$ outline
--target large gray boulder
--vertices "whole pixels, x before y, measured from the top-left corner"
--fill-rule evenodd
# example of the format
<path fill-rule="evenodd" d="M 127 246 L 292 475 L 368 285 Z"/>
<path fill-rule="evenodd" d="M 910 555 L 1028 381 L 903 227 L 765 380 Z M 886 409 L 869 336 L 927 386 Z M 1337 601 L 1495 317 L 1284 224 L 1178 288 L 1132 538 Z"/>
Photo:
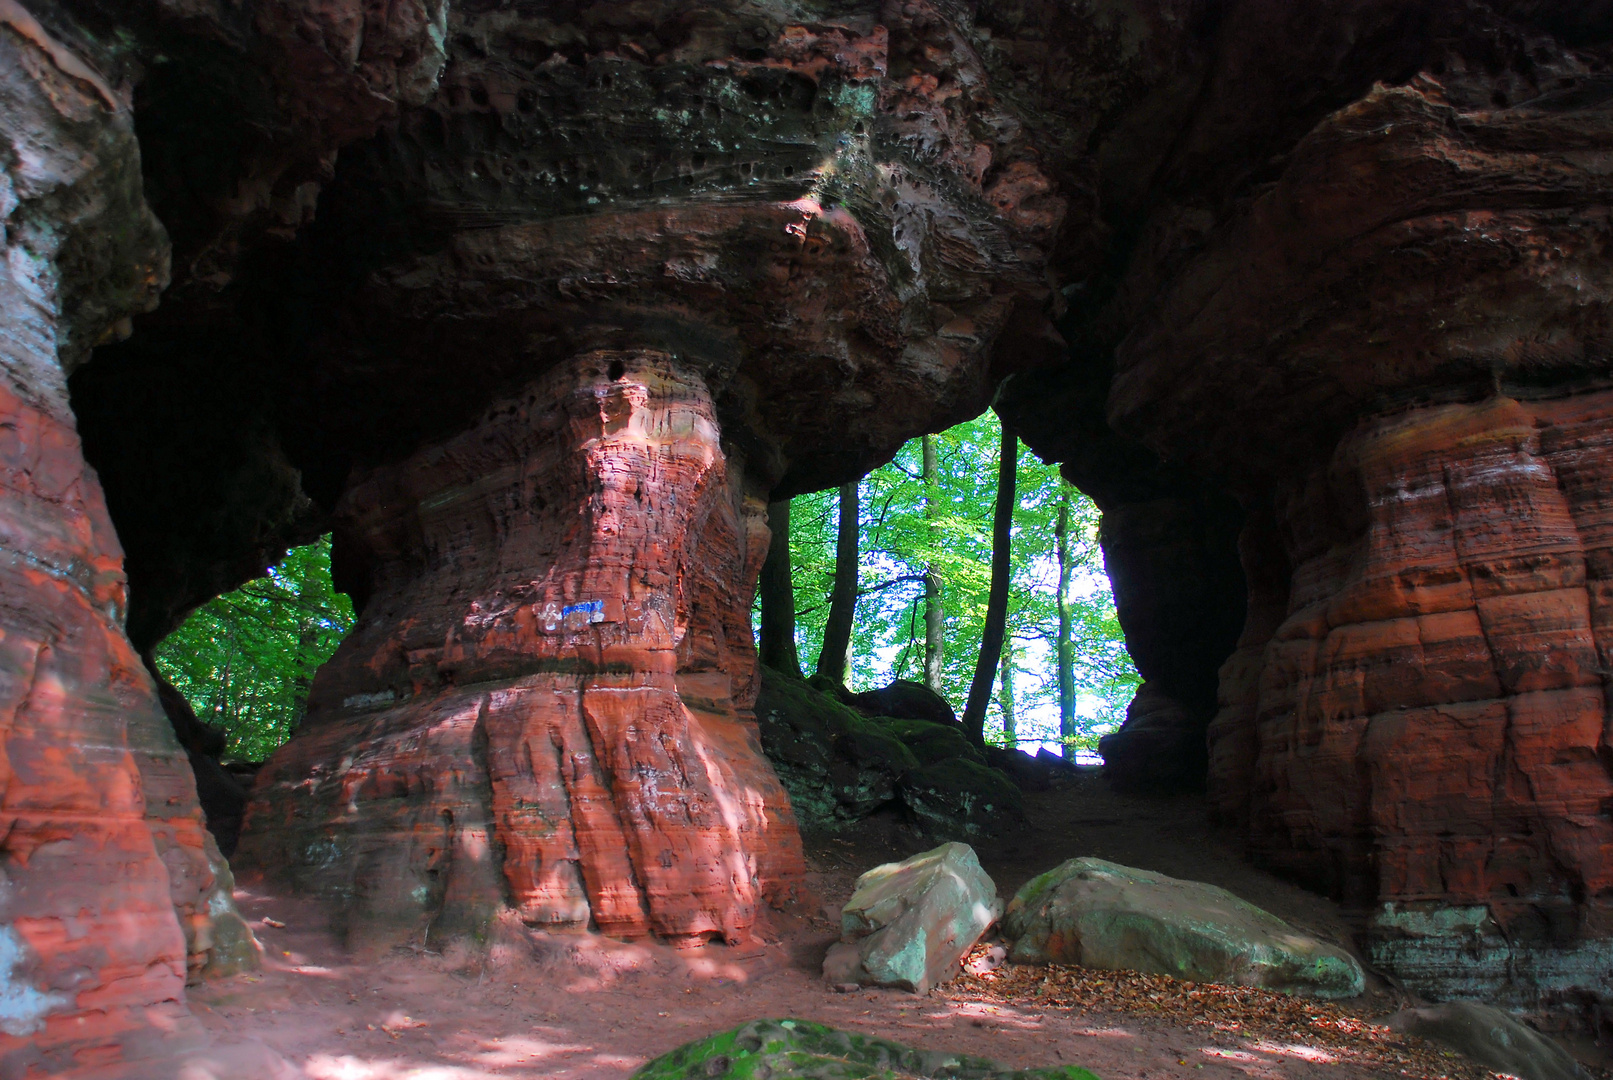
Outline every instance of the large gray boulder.
<path fill-rule="evenodd" d="M 922 993 L 956 975 L 962 957 L 1001 914 L 1002 906 L 991 878 L 983 871 L 971 846 L 951 842 L 904 861 L 875 867 L 858 878 L 856 890 L 842 912 L 842 941 L 831 948 L 824 964 L 824 976 L 829 982 L 889 986 Z"/>
<path fill-rule="evenodd" d="M 1405 1009 L 1389 1018 L 1386 1024 L 1394 1030 L 1439 1042 L 1464 1055 L 1485 1068 L 1529 1080 L 1588 1080 L 1588 1074 L 1562 1047 L 1497 1008 L 1469 1002 L 1453 1002 L 1428 1007 Z"/>
<path fill-rule="evenodd" d="M 1187 980 L 1265 987 L 1324 998 L 1350 998 L 1364 992 L 1364 974 L 1358 962 L 1345 950 L 1298 931 L 1272 915 L 1215 886 L 1177 879 L 1092 858 L 1073 859 L 1025 884 L 1007 908 L 1001 931 L 1014 942 L 1009 957 L 1015 963 L 1070 963 L 1087 967 L 1163 974 Z"/>

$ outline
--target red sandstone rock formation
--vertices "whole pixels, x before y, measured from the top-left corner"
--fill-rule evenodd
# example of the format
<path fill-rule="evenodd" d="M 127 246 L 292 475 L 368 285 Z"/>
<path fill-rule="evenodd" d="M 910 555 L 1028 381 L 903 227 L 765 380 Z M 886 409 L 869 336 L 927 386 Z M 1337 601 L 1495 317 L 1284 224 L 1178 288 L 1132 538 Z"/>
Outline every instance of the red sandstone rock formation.
<path fill-rule="evenodd" d="M 723 446 L 711 396 L 699 371 L 663 353 L 600 351 L 579 356 L 492 410 L 470 430 L 357 480 L 338 509 L 339 544 L 369 563 L 372 588 L 357 629 L 316 681 L 305 728 L 264 768 L 240 856 L 252 866 L 287 869 L 304 890 L 352 898 L 344 910 L 350 937 L 371 939 L 438 928 L 461 931 L 484 925 L 507 902 L 528 924 L 691 941 L 744 938 L 760 903 L 794 888 L 804 867 L 789 801 L 760 752 L 750 709 L 756 693 L 756 664 L 747 614 L 766 544 L 765 501 L 743 489 L 743 458 Z"/>
<path fill-rule="evenodd" d="M 1398 87 L 1380 87 L 1326 118 L 1291 151 L 1281 176 L 1185 265 L 1123 346 L 1108 402 L 1111 419 L 1177 461 L 1222 475 L 1253 509 L 1242 546 L 1252 594 L 1244 640 L 1222 671 L 1222 709 L 1211 730 L 1211 796 L 1228 818 L 1246 821 L 1261 857 L 1367 910 L 1374 956 L 1413 985 L 1436 995 L 1478 995 L 1520 1006 L 1608 992 L 1613 789 L 1601 610 L 1609 395 L 1600 388 L 1609 368 L 1607 174 L 1613 143 L 1599 96 L 1575 88 L 1599 60 L 1554 43 L 1538 49 L 1532 89 L 1452 59 Z"/>
<path fill-rule="evenodd" d="M 0 870 L 0 949 L 5 1005 L 0 1020 L 0 1070 L 11 1076 L 51 1074 L 145 1057 L 196 1033 L 184 1008 L 184 983 L 207 968 L 230 970 L 256 963 L 256 945 L 233 909 L 231 874 L 204 827 L 190 770 L 157 701 L 154 685 L 120 628 L 126 596 L 119 546 L 95 476 L 83 461 L 66 394 L 66 372 L 116 321 L 151 304 L 167 270 L 163 234 L 141 202 L 128 107 L 83 60 L 12 1 L 0 2 L 0 132 L 7 150 L 0 185 L 5 270 L 0 281 L 0 549 L 0 608 L 7 612 L 0 638 L 0 785 L 4 805 Z"/>
<path fill-rule="evenodd" d="M 1526 404 L 1502 395 L 1480 404 L 1435 406 L 1363 423 L 1282 509 L 1294 559 L 1286 618 L 1269 634 L 1249 714 L 1225 715 L 1218 725 L 1217 785 L 1224 803 L 1247 802 L 1255 842 L 1265 857 L 1374 910 L 1375 953 L 1382 962 L 1447 996 L 1490 985 L 1495 957 L 1506 956 L 1510 972 L 1500 992 L 1515 1001 L 1606 969 L 1606 896 L 1613 887 L 1613 787 L 1606 719 L 1608 526 L 1607 484 L 1613 396 L 1605 392 Z"/>
<path fill-rule="evenodd" d="M 1424 989 L 1538 1001 L 1563 992 L 1605 996 L 1608 946 L 1601 436 L 1609 349 L 1607 6 L 1400 0 L 1143 0 L 1098 8 L 1031 0 L 954 5 L 580 4 L 553 11 L 419 0 L 360 11 L 358 3 L 51 0 L 0 0 L 0 124 L 11 146 L 0 191 L 11 275 L 0 281 L 17 460 L 0 518 L 16 538 L 2 640 L 17 653 L 6 794 L 20 821 L 5 849 L 28 983 L 57 1019 L 6 1044 L 13 1061 L 134 1046 L 139 1006 L 174 1001 L 207 940 L 199 899 L 222 886 L 177 755 L 119 625 L 118 540 L 129 552 L 133 643 L 146 649 L 192 605 L 258 571 L 283 545 L 339 520 L 338 573 L 364 607 L 362 629 L 319 683 L 309 721 L 260 786 L 246 850 L 389 935 L 473 927 L 508 901 L 532 921 L 691 937 L 742 933 L 756 899 L 788 881 L 796 856 L 781 801 L 749 738 L 748 604 L 761 500 L 854 478 L 912 435 L 975 412 L 994 394 L 1028 440 L 1100 500 L 1122 616 L 1150 685 L 1129 740 L 1135 776 L 1160 776 L 1207 750 L 1214 805 L 1250 830 L 1265 857 L 1371 909 L 1379 959 Z M 135 174 L 131 92 L 144 194 L 174 236 L 175 285 L 148 316 L 162 259 Z M 95 345 L 72 396 L 119 538 L 76 447 L 62 379 Z M 62 1005 L 77 940 L 123 949 Z M 1067 302 L 1068 363 L 1025 373 L 1059 348 L 1047 322 Z M 80 1037 L 59 1021 L 111 999 L 107 1022 Z M 82 846 L 88 855 L 42 893 L 50 860 Z M 88 938 L 55 932 L 73 903 L 92 914 Z M 597 599 L 602 622 L 566 627 L 564 607 Z"/>
<path fill-rule="evenodd" d="M 690 941 L 744 937 L 760 900 L 792 889 L 802 858 L 787 800 L 759 747 L 749 712 L 757 690 L 748 609 L 765 545 L 765 499 L 860 474 L 912 435 L 983 408 L 994 386 L 993 347 L 1014 368 L 1044 357 L 1051 345 L 1041 268 L 1064 206 L 957 26 L 920 4 L 805 25 L 704 8 L 625 16 L 611 46 L 574 65 L 559 57 L 514 67 L 497 59 L 554 28 L 471 11 L 441 93 L 351 156 L 329 191 L 324 241 L 365 256 L 363 275 L 338 287 L 307 355 L 320 423 L 300 452 L 355 462 L 335 503 L 335 567 L 362 607 L 360 628 L 315 684 L 307 725 L 259 777 L 239 860 L 339 903 L 355 935 L 383 940 L 482 924 L 506 903 L 530 923 Z M 377 230 L 414 230 L 412 243 L 370 252 Z M 351 430 L 325 420 L 338 408 L 358 411 L 365 423 Z"/>
<path fill-rule="evenodd" d="M 1362 908 L 1377 959 L 1421 991 L 1532 1005 L 1610 997 L 1606 795 L 1612 769 L 1598 628 L 1601 456 L 1610 345 L 1608 250 L 1607 9 L 1597 5 L 1341 3 L 1240 3 L 1224 8 L 1213 47 L 1193 32 L 1193 12 L 1156 22 L 1140 4 L 1111 72 L 1148 92 L 1149 105 L 1115 115 L 1097 139 L 1098 214 L 1128 234 L 1114 266 L 1069 291 L 1078 314 L 1064 328 L 1076 347 L 1067 369 L 1017 380 L 1004 401 L 1025 437 L 1101 501 L 1142 525 L 1135 540 L 1105 526 L 1123 618 L 1153 689 L 1115 747 L 1133 776 L 1168 776 L 1184 757 L 1156 733 L 1191 734 L 1189 695 L 1155 682 L 1154 670 L 1199 684 L 1220 642 L 1220 709 L 1209 729 L 1209 788 L 1218 813 L 1247 827 L 1261 857 Z M 1215 618 L 1213 580 L 1228 580 L 1234 552 L 1225 538 L 1172 567 L 1190 582 L 1171 590 L 1156 567 L 1127 578 L 1147 557 L 1160 502 L 1208 488 L 1236 496 L 1247 516 L 1240 548 L 1249 604 L 1236 648 Z M 1014 46 L 1012 63 L 1069 64 L 1056 47 Z M 1187 534 L 1233 518 L 1200 511 L 1169 531 L 1180 549 Z M 1200 95 L 1191 102 L 1168 92 L 1167 56 Z M 1113 86 L 1071 64 L 1070 83 L 1100 97 Z M 988 17 L 1024 35 L 1023 4 L 1007 4 Z M 1175 609 L 1125 600 L 1175 591 Z M 1169 143 L 1143 134 L 1171 113 Z"/>

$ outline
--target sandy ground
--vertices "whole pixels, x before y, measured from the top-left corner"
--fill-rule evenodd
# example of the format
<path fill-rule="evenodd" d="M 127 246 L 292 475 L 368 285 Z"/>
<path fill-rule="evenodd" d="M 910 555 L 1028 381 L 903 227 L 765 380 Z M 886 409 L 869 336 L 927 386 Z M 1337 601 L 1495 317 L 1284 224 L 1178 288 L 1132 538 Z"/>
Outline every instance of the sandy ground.
<path fill-rule="evenodd" d="M 266 948 L 264 971 L 194 988 L 190 1002 L 216 1046 L 179 1071 L 179 1080 L 234 1080 L 262 1074 L 280 1080 L 572 1080 L 618 1078 L 684 1042 L 761 1017 L 799 1017 L 931 1048 L 985 1055 L 1014 1067 L 1083 1064 L 1105 1080 L 1347 1078 L 1378 1075 L 1314 1045 L 1273 1043 L 1132 1016 L 994 1006 L 881 990 L 837 994 L 819 979 L 819 964 L 837 929 L 831 920 L 861 870 L 928 845 L 895 826 L 859 830 L 856 838 L 809 842 L 810 882 L 823 904 L 811 911 L 773 915 L 753 943 L 679 951 L 653 944 L 623 944 L 588 935 L 545 936 L 507 927 L 489 952 L 402 949 L 362 966 L 346 956 L 313 903 L 245 888 L 236 897 Z M 1333 905 L 1247 866 L 1230 840 L 1204 825 L 1201 800 L 1122 799 L 1091 775 L 1030 798 L 1031 829 L 980 849 L 982 860 L 1006 897 L 1029 877 L 1073 855 L 1090 854 L 1221 885 L 1314 932 L 1341 940 L 1347 925 Z M 1373 1013 L 1394 1009 L 1397 995 L 1379 982 L 1366 1005 Z"/>

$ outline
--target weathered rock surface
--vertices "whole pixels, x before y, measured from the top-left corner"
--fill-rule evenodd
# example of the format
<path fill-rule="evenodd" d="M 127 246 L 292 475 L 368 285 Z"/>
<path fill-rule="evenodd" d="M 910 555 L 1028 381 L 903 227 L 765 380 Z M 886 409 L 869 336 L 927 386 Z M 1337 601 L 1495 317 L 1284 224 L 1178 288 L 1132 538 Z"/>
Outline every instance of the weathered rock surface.
<path fill-rule="evenodd" d="M 314 682 L 304 729 L 259 773 L 242 841 L 244 863 L 289 878 L 299 889 L 341 902 L 350 939 L 478 927 L 507 901 L 531 926 L 596 928 L 613 935 L 739 941 L 755 920 L 757 903 L 791 890 L 804 867 L 790 803 L 760 751 L 750 713 L 756 669 L 746 612 L 766 544 L 765 502 L 744 492 L 741 464 L 724 452 L 711 399 L 698 373 L 663 353 L 597 352 L 557 370 L 459 436 L 355 482 L 338 511 L 338 541 L 347 557 L 365 560 L 370 591 L 355 630 Z"/>
<path fill-rule="evenodd" d="M 1001 772 L 988 766 L 980 750 L 968 742 L 956 725 L 865 716 L 807 682 L 763 669 L 756 711 L 763 749 L 782 780 L 803 829 L 837 832 L 882 811 L 892 811 L 937 838 L 976 838 L 1009 829 L 1024 819 L 1019 789 Z"/>
<path fill-rule="evenodd" d="M 1602 929 L 1613 866 L 1613 826 L 1603 812 L 1613 788 L 1606 761 L 1604 549 L 1608 393 L 1532 403 L 1499 396 L 1481 404 L 1433 406 L 1362 424 L 1285 507 L 1285 528 L 1316 530 L 1295 555 L 1285 619 L 1270 632 L 1248 722 L 1252 736 L 1221 752 L 1229 785 L 1246 776 L 1253 839 L 1275 861 L 1362 904 L 1375 904 L 1373 958 L 1437 996 L 1490 994 L 1519 1005 L 1566 982 L 1604 989 L 1610 946 Z"/>
<path fill-rule="evenodd" d="M 1314 8 L 1235 4 L 1207 59 L 1191 34 L 1151 31 L 1138 74 L 1165 55 L 1205 77 L 1172 145 L 1137 143 L 1133 154 L 1153 155 L 1149 182 L 1121 192 L 1118 142 L 1101 175 L 1131 239 L 1110 270 L 1072 292 L 1074 362 L 1056 374 L 1019 376 L 1007 403 L 1025 437 L 1116 504 L 1142 504 L 1170 478 L 1235 497 L 1245 513 L 1240 551 L 1249 600 L 1242 637 L 1224 642 L 1216 713 L 1209 727 L 1208 785 L 1219 816 L 1246 825 L 1258 857 L 1372 914 L 1373 959 L 1421 992 L 1532 1007 L 1609 998 L 1608 819 L 1596 809 L 1611 780 L 1598 607 L 1600 432 L 1608 412 L 1607 158 L 1613 150 L 1605 75 L 1612 35 L 1603 10 L 1574 16 L 1537 6 L 1450 3 L 1421 7 L 1343 3 Z M 1168 773 L 1205 751 L 1186 738 L 1205 708 L 1171 691 L 1182 712 L 1140 705 L 1133 767 Z M 1182 655 L 1213 637 L 1179 622 Z M 1148 571 L 1139 587 L 1170 592 L 1169 577 Z M 1288 88 L 1259 105 L 1257 85 Z M 1161 731 L 1184 736 L 1171 751 Z"/>
<path fill-rule="evenodd" d="M 951 1053 L 917 1050 L 883 1039 L 838 1030 L 805 1020 L 756 1020 L 734 1030 L 688 1044 L 650 1062 L 634 1073 L 634 1080 L 749 1080 L 766 1076 L 779 1080 L 1074 1080 L 1097 1080 L 1089 1071 L 1072 1065 L 1026 1070 L 1010 1070 L 985 1059 Z"/>
<path fill-rule="evenodd" d="M 121 630 L 126 593 L 120 550 L 96 476 L 83 460 L 67 395 L 66 373 L 133 312 L 150 307 L 166 275 L 166 238 L 140 197 L 138 155 L 128 106 L 78 53 L 11 0 L 0 3 L 0 352 L 0 714 L 0 784 L 4 807 L 0 867 L 0 959 L 6 991 L 0 1023 L 0 1071 L 8 1075 L 60 1074 L 165 1055 L 199 1036 L 183 1005 L 186 979 L 256 964 L 256 945 L 233 908 L 229 870 L 204 827 L 191 773 L 142 663 Z"/>
<path fill-rule="evenodd" d="M 1016 963 L 1071 963 L 1093 968 L 1139 971 L 1193 981 L 1264 987 L 1326 998 L 1356 997 L 1364 991 L 1364 974 L 1358 962 L 1346 951 L 1293 929 L 1281 920 L 1219 888 L 1090 858 L 1077 858 L 1031 880 L 1012 899 L 1003 918 L 1002 931 L 1013 943 L 1008 957 Z"/>
<path fill-rule="evenodd" d="M 867 715 L 905 720 L 927 721 L 940 725 L 958 725 L 957 715 L 946 699 L 921 683 L 898 679 L 885 686 L 874 690 L 853 694 L 849 700 L 852 705 Z"/>
<path fill-rule="evenodd" d="M 1453 1002 L 1445 1004 L 1405 1009 L 1384 1021 L 1392 1029 L 1435 1041 L 1448 1046 L 1488 1069 L 1528 1080 L 1588 1080 L 1589 1074 L 1561 1046 L 1495 1007 L 1469 1002 Z"/>
<path fill-rule="evenodd" d="M 1602 434 L 1609 402 L 1609 82 L 1613 37 L 1606 4 L 1383 0 L 935 4 L 591 3 L 559 7 L 407 2 L 4 0 L 4 84 L 7 358 L 21 431 L 48 448 L 18 471 L 19 581 L 4 640 L 74 669 L 62 687 L 119 687 L 119 709 L 38 731 L 40 752 L 96 798 L 124 799 L 126 773 L 161 797 L 117 804 L 202 866 L 182 764 L 140 731 L 150 684 L 122 682 L 116 552 L 129 551 L 129 635 L 144 650 L 193 605 L 249 576 L 340 515 L 339 578 L 371 612 L 282 771 L 266 772 L 259 805 L 289 812 L 293 779 L 314 783 L 287 867 L 393 930 L 450 913 L 468 927 L 507 884 L 536 917 L 714 935 L 739 924 L 776 851 L 752 829 L 773 803 L 633 815 L 666 778 L 589 771 L 613 743 L 578 749 L 589 705 L 558 721 L 561 651 L 508 614 L 613 573 L 687 617 L 622 638 L 626 657 L 569 684 L 586 700 L 653 700 L 663 748 L 621 744 L 622 760 L 654 772 L 718 732 L 744 732 L 750 680 L 740 605 L 750 594 L 753 504 L 852 479 L 913 436 L 997 403 L 1027 439 L 1098 500 L 1121 620 L 1151 691 L 1109 747 L 1117 780 L 1182 784 L 1204 767 L 1217 814 L 1246 828 L 1259 856 L 1373 914 L 1374 956 L 1419 989 L 1533 1005 L 1611 999 L 1608 858 Z M 544 456 L 520 437 L 528 387 L 577 388 L 579 357 L 664 355 L 710 427 L 711 490 L 649 485 L 677 542 L 722 534 L 707 550 L 643 550 L 651 582 L 593 556 L 632 548 L 603 522 L 644 520 L 606 506 L 614 465 L 552 505 L 515 464 Z M 994 776 L 959 757 L 915 767 L 914 804 L 959 809 Z M 619 818 L 624 855 L 567 854 L 592 835 L 543 799 L 599 785 L 581 804 Z M 749 864 L 725 897 L 652 898 L 720 875 L 701 853 L 736 833 Z M 497 743 L 556 749 L 557 788 L 481 755 Z M 34 627 L 69 579 L 91 580 L 73 639 Z M 117 747 L 119 723 L 139 765 L 93 779 L 68 747 Z M 737 740 L 708 774 L 765 789 L 765 763 Z M 672 860 L 632 885 L 588 884 L 584 866 Z M 354 841 L 351 898 L 313 839 Z M 477 845 L 502 827 L 516 836 L 517 882 Z M 174 283 L 154 313 L 163 247 L 144 198 L 173 237 Z M 449 480 L 472 433 L 513 440 Z M 74 419 L 106 487 L 107 519 L 73 437 Z M 316 762 L 351 781 L 355 820 L 342 809 Z M 395 527 L 381 520 L 381 492 L 409 493 Z M 131 870 L 138 920 L 160 887 Z"/>
<path fill-rule="evenodd" d="M 994 882 L 981 868 L 972 847 L 954 841 L 897 863 L 881 865 L 859 876 L 854 893 L 841 911 L 842 940 L 831 948 L 824 962 L 824 978 L 833 984 L 852 982 L 895 987 L 923 993 L 957 975 L 960 960 L 1003 912 Z"/>

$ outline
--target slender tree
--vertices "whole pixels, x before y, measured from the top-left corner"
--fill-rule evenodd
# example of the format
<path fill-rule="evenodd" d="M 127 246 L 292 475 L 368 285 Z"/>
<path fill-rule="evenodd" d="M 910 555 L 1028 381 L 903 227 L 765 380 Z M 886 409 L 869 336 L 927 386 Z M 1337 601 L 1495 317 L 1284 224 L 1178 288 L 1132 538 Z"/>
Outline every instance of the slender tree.
<path fill-rule="evenodd" d="M 1070 521 L 1070 497 L 1068 487 L 1061 488 L 1055 530 L 1058 571 L 1056 599 L 1057 621 L 1056 644 L 1058 697 L 1061 751 L 1065 757 L 1073 759 L 1076 751 L 1073 742 L 1076 732 L 1074 709 L 1074 663 L 1071 635 L 1071 613 L 1068 595 L 1072 570 L 1069 539 Z"/>
<path fill-rule="evenodd" d="M 801 673 L 795 637 L 795 600 L 791 564 L 790 532 L 791 504 L 788 499 L 770 503 L 767 516 L 771 537 L 768 553 L 760 574 L 759 586 L 760 612 L 759 656 L 761 663 L 779 672 L 799 678 Z"/>
<path fill-rule="evenodd" d="M 1015 647 L 1011 638 L 1004 645 L 1001 676 L 999 682 L 999 703 L 1002 713 L 1002 722 L 1005 742 L 1008 747 L 1017 746 L 1014 682 Z"/>
<path fill-rule="evenodd" d="M 1011 427 L 1003 423 L 992 538 L 991 581 L 980 649 L 962 720 L 965 734 L 978 745 L 984 745 L 984 720 L 1000 660 L 1005 633 L 1010 582 L 1012 573 L 1011 546 L 1013 516 L 1016 494 L 1018 439 Z"/>
<path fill-rule="evenodd" d="M 829 610 L 816 672 L 844 685 L 858 592 L 859 536 L 860 527 L 859 484 L 852 483 L 840 486 L 835 570 Z"/>
<path fill-rule="evenodd" d="M 941 574 L 933 562 L 926 565 L 924 572 L 925 626 L 925 654 L 924 683 L 932 692 L 943 694 L 942 680 L 945 650 L 945 611 L 941 593 Z M 932 534 L 928 542 L 933 545 L 935 541 L 933 523 L 939 512 L 937 489 L 939 469 L 934 435 L 924 435 L 922 439 L 922 472 L 924 516 Z"/>

